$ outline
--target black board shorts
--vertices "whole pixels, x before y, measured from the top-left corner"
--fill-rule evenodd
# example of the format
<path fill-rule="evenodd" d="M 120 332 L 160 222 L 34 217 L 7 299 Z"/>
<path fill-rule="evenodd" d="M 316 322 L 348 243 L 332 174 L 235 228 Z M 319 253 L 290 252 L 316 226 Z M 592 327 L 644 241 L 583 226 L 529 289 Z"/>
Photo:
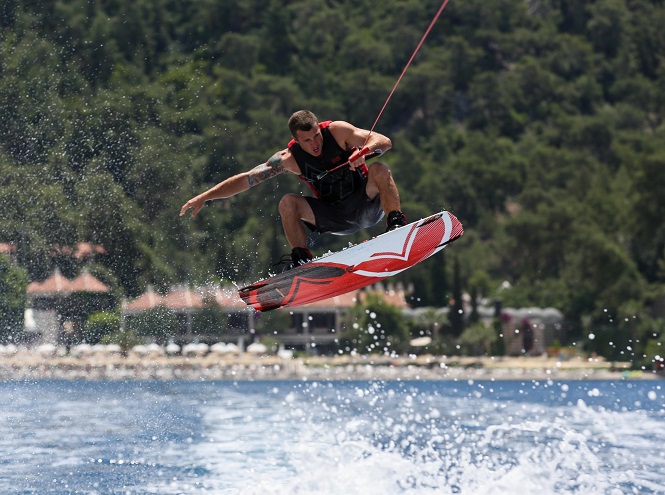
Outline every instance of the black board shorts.
<path fill-rule="evenodd" d="M 372 199 L 368 197 L 363 187 L 345 199 L 334 203 L 325 202 L 313 197 L 305 197 L 313 211 L 316 225 L 305 222 L 310 230 L 321 233 L 327 232 L 339 235 L 351 234 L 377 224 L 384 216 L 379 195 Z"/>

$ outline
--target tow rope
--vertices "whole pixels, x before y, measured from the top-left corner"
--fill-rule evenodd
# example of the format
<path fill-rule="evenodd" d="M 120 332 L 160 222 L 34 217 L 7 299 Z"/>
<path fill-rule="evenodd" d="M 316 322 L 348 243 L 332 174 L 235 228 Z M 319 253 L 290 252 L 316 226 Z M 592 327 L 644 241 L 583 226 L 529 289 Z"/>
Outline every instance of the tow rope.
<path fill-rule="evenodd" d="M 366 144 L 388 103 L 407 70 L 417 54 L 434 25 L 447 5 L 450 0 L 444 0 L 436 14 L 419 42 L 392 89 L 372 126 L 364 144 Z"/>
<path fill-rule="evenodd" d="M 384 103 L 365 140 L 361 149 L 361 156 L 367 155 L 370 151 L 364 147 L 368 141 L 388 103 L 389 102 L 407 70 L 429 34 L 432 28 L 439 18 L 449 1 L 450 0 L 444 0 L 420 40 L 397 80 Z M 349 161 L 343 163 L 319 175 L 320 175 L 319 180 L 329 173 L 348 165 Z"/>

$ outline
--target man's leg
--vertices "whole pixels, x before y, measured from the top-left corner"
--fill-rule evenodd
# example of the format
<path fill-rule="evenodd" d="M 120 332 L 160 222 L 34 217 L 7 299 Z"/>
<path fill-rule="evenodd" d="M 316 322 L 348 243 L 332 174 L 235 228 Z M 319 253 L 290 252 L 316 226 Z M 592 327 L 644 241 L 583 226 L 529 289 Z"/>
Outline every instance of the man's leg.
<path fill-rule="evenodd" d="M 367 196 L 373 200 L 378 193 L 387 221 L 387 231 L 406 225 L 407 221 L 406 217 L 401 211 L 399 194 L 390 170 L 386 164 L 379 162 L 375 162 L 369 166 L 368 173 L 368 183 L 366 187 Z"/>
<path fill-rule="evenodd" d="M 370 199 L 374 199 L 378 193 L 380 197 L 382 207 L 387 217 L 392 211 L 400 211 L 400 200 L 398 191 L 389 167 L 385 164 L 381 162 L 375 162 L 368 166 L 368 182 L 366 188 L 367 195 Z"/>
<path fill-rule="evenodd" d="M 314 214 L 309 204 L 304 197 L 294 194 L 287 194 L 281 200 L 279 204 L 279 209 L 285 234 L 288 241 L 292 248 L 307 248 L 307 233 L 303 221 L 305 221 L 313 225 L 315 224 Z"/>

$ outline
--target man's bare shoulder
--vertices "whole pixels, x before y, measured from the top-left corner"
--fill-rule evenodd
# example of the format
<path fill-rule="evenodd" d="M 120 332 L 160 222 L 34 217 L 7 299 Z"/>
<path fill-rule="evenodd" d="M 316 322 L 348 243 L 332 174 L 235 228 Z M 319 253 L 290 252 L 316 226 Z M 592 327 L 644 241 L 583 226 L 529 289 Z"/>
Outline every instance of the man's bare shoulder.
<path fill-rule="evenodd" d="M 277 152 L 264 163 L 257 166 L 251 170 L 246 174 L 250 188 L 268 179 L 284 173 L 289 173 L 300 174 L 300 171 L 291 153 L 287 148 Z"/>
<path fill-rule="evenodd" d="M 340 146 L 346 149 L 350 149 L 354 147 L 361 146 L 369 132 L 368 130 L 361 129 L 346 121 L 333 121 L 329 126 L 330 131 Z"/>
<path fill-rule="evenodd" d="M 302 174 L 298 166 L 295 158 L 291 152 L 288 148 L 287 148 L 276 153 L 270 158 L 269 162 L 279 163 L 279 166 L 281 166 L 285 172 L 288 172 L 296 174 Z"/>
<path fill-rule="evenodd" d="M 330 131 L 335 134 L 340 133 L 352 133 L 357 128 L 348 122 L 340 120 L 330 122 L 329 127 Z"/>
<path fill-rule="evenodd" d="M 340 146 L 345 149 L 348 149 L 355 145 L 352 144 L 352 138 L 357 128 L 348 122 L 339 120 L 340 121 L 332 121 L 329 125 L 329 129 L 332 135 Z"/>

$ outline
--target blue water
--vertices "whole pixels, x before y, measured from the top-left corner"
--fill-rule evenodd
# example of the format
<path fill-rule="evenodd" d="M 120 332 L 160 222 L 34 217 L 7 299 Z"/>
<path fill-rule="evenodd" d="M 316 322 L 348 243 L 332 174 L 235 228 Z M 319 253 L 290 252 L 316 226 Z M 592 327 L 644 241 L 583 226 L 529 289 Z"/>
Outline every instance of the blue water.
<path fill-rule="evenodd" d="M 665 382 L 653 381 L 302 382 L 39 382 L 0 382 L 0 494 L 123 494 L 303 494 L 376 495 L 407 494 L 665 494 Z"/>

